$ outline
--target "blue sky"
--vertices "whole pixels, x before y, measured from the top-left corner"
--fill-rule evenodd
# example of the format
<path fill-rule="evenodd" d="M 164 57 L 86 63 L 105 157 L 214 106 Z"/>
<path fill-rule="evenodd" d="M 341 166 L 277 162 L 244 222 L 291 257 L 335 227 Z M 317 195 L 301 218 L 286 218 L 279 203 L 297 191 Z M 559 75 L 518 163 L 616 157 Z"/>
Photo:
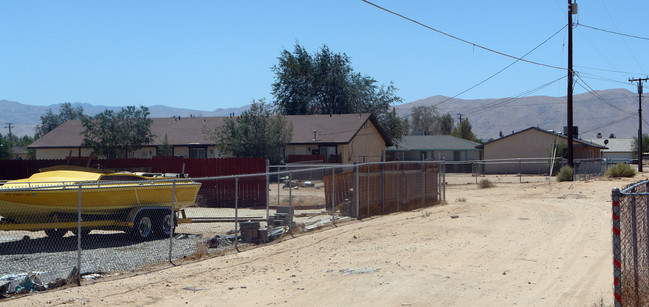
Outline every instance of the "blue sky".
<path fill-rule="evenodd" d="M 65 102 L 78 102 L 109 106 L 158 105 L 210 111 L 219 108 L 240 107 L 262 97 L 272 102 L 271 87 L 274 77 L 271 69 L 283 49 L 292 50 L 296 41 L 313 53 L 326 43 L 333 52 L 342 52 L 350 56 L 355 71 L 373 77 L 382 85 L 393 81 L 405 103 L 435 95 L 454 96 L 480 82 L 515 61 L 448 37 L 378 9 L 360 0 L 297 1 L 0 1 L 0 98 L 31 105 L 48 105 Z M 515 56 L 523 56 L 567 24 L 567 1 L 552 0 L 500 1 L 467 0 L 463 1 L 416 1 L 374 0 L 376 4 L 472 43 Z M 574 32 L 574 66 L 587 86 L 576 84 L 575 93 L 583 93 L 587 87 L 597 90 L 623 87 L 635 92 L 635 86 L 626 81 L 631 77 L 643 77 L 649 74 L 649 41 L 612 34 L 577 25 Z M 558 96 L 566 96 L 566 78 L 534 91 L 530 91 L 566 75 L 566 71 L 522 62 L 518 62 L 490 80 L 458 97 L 466 99 L 510 97 L 524 94 Z M 640 0 L 620 2 L 593 0 L 579 2 L 579 13 L 574 20 L 587 26 L 649 38 L 649 31 L 644 22 L 649 2 Z M 567 64 L 567 29 L 566 28 L 524 58 L 532 61 L 565 68 Z"/>

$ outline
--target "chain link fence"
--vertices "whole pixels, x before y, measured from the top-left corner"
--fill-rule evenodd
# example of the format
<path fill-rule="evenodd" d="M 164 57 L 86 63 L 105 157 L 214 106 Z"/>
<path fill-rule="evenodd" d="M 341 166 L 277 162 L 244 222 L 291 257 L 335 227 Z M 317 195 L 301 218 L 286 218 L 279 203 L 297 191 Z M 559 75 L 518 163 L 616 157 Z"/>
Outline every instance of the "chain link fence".
<path fill-rule="evenodd" d="M 267 173 L 186 179 L 180 174 L 143 174 L 83 171 L 50 173 L 44 172 L 24 180 L 10 181 L 0 186 L 0 295 L 44 290 L 72 283 L 81 284 L 86 280 L 109 274 L 145 268 L 149 265 L 167 262 L 175 264 L 236 251 L 249 245 L 265 243 L 282 236 L 340 223 L 347 220 L 431 206 L 444 200 L 444 165 L 437 162 L 388 162 L 350 165 L 320 164 L 269 166 Z"/>
<path fill-rule="evenodd" d="M 446 169 L 446 173 L 450 178 L 451 183 L 455 177 L 463 179 L 467 177 L 460 175 L 471 173 L 477 184 L 480 177 L 489 176 L 491 181 L 506 183 L 517 183 L 550 181 L 552 176 L 556 175 L 560 168 L 568 164 L 566 159 L 560 158 L 553 161 L 548 158 L 514 158 L 510 159 L 477 160 L 469 161 L 445 161 Z M 575 159 L 573 162 L 573 172 L 575 180 L 585 180 L 604 175 L 607 170 L 614 165 L 621 162 L 630 162 L 625 160 L 613 159 L 595 158 L 593 159 Z"/>
<path fill-rule="evenodd" d="M 614 297 L 616 306 L 649 306 L 649 211 L 648 207 L 649 201 L 649 179 L 629 186 L 620 191 L 617 187 L 612 192 L 613 214 Z"/>

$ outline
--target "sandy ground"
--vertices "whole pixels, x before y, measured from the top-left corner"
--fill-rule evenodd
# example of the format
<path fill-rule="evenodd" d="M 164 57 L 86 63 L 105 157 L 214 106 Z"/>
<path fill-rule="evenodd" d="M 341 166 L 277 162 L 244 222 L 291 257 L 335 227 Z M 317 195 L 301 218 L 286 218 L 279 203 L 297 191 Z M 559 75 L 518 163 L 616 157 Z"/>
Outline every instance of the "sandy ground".
<path fill-rule="evenodd" d="M 479 189 L 471 177 L 449 177 L 445 204 L 419 210 L 349 222 L 317 231 L 299 234 L 267 245 L 175 267 L 165 265 L 151 272 L 106 278 L 95 283 L 1 300 L 3 306 L 97 305 L 134 306 L 253 306 L 257 305 L 312 306 L 591 306 L 602 299 L 607 305 L 613 302 L 610 192 L 614 188 L 644 179 L 639 175 L 630 179 L 596 179 L 585 182 L 547 183 L 540 177 L 525 183 L 494 177 L 495 188 Z"/>

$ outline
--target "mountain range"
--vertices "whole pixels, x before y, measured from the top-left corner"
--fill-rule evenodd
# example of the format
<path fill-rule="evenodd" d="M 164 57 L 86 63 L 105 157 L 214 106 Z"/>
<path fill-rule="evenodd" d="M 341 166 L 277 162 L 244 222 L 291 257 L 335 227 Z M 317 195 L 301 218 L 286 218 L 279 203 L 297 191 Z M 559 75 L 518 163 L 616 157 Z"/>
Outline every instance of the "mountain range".
<path fill-rule="evenodd" d="M 430 97 L 394 106 L 399 116 L 408 116 L 413 106 L 435 106 L 440 114 L 449 113 L 457 119 L 469 120 L 475 135 L 479 138 L 485 140 L 505 135 L 534 126 L 539 128 L 561 132 L 567 121 L 566 97 L 532 96 L 516 98 L 484 99 L 467 100 L 440 96 Z M 593 139 L 599 132 L 606 138 L 612 134 L 619 138 L 631 138 L 637 136 L 638 126 L 638 95 L 626 89 L 611 89 L 580 94 L 573 96 L 573 125 L 578 127 L 578 136 L 583 139 Z M 40 117 L 50 109 L 57 115 L 60 104 L 45 106 L 33 106 L 6 100 L 0 100 L 0 123 L 5 128 L 1 134 L 7 135 L 9 123 L 11 123 L 12 133 L 18 136 L 33 135 L 36 125 L 40 124 Z M 195 116 L 228 116 L 232 113 L 240 114 L 250 106 L 236 108 L 221 108 L 210 111 L 185 109 L 159 105 L 149 106 L 150 117 Z M 108 109 L 120 110 L 121 107 L 96 106 L 85 103 L 72 103 L 74 107 L 81 106 L 87 115 L 94 115 Z M 648 125 L 644 124 L 642 129 L 649 133 Z"/>
<path fill-rule="evenodd" d="M 450 99 L 444 96 L 434 96 L 400 105 L 396 109 L 398 115 L 404 116 L 410 113 L 410 109 L 415 106 L 435 106 L 441 114 L 449 113 L 459 121 L 460 116 L 464 119 L 468 119 L 474 133 L 479 138 L 485 140 L 492 138 L 498 138 L 500 134 L 507 135 L 527 128 L 534 127 L 562 132 L 567 122 L 567 106 L 566 97 L 534 96 L 515 98 L 485 99 L 468 100 L 458 99 Z M 573 126 L 577 126 L 579 139 L 594 139 L 600 132 L 605 139 L 612 134 L 619 138 L 630 138 L 637 137 L 638 131 L 638 95 L 626 89 L 610 89 L 573 95 Z M 649 124 L 643 121 L 643 131 L 649 133 Z"/>

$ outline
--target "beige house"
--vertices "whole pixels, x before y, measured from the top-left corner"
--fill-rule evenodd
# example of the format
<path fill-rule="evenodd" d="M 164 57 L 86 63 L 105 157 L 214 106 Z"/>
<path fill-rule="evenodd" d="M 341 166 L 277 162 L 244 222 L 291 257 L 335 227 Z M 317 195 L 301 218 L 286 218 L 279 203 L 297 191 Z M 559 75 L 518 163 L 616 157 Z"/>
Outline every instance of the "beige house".
<path fill-rule="evenodd" d="M 512 159 L 523 158 L 535 158 L 548 159 L 552 156 L 553 144 L 567 144 L 567 137 L 562 134 L 534 127 L 531 127 L 487 143 L 483 145 L 483 154 L 484 160 Z M 579 139 L 573 139 L 573 159 L 601 158 L 601 149 L 607 149 L 607 147 Z M 547 161 L 541 161 L 536 164 L 531 163 L 520 166 L 516 165 L 515 168 L 521 167 L 522 172 L 527 173 L 537 173 L 539 168 L 549 165 Z M 487 172 L 498 172 L 511 166 L 504 164 L 494 164 L 492 165 L 487 165 Z"/>
<path fill-rule="evenodd" d="M 329 162 L 352 163 L 358 158 L 358 162 L 376 162 L 384 160 L 386 146 L 392 145 L 379 126 L 375 118 L 369 114 L 343 114 L 339 115 L 301 115 L 287 116 L 288 120 L 293 123 L 293 136 L 291 142 L 285 146 L 285 157 L 292 155 L 323 155 Z"/>
<path fill-rule="evenodd" d="M 371 114 L 341 114 L 339 115 L 302 115 L 286 116 L 293 125 L 293 134 L 291 142 L 284 147 L 285 160 L 291 155 L 323 155 L 331 162 L 353 163 L 357 155 L 360 162 L 382 161 L 385 148 L 391 144 Z M 216 158 L 224 156 L 217 149 L 214 143 L 204 131 L 216 128 L 223 124 L 225 117 L 173 117 L 169 118 L 153 118 L 151 130 L 156 137 L 154 143 L 134 152 L 128 153 L 128 158 L 150 158 L 158 155 L 159 146 L 163 145 L 165 138 L 172 149 L 172 155 L 193 158 Z M 83 139 L 82 133 L 83 127 L 80 120 L 72 120 L 63 124 L 31 144 L 29 148 L 35 150 L 36 159 L 59 159 L 87 157 L 91 154 L 91 150 L 81 146 Z"/>

